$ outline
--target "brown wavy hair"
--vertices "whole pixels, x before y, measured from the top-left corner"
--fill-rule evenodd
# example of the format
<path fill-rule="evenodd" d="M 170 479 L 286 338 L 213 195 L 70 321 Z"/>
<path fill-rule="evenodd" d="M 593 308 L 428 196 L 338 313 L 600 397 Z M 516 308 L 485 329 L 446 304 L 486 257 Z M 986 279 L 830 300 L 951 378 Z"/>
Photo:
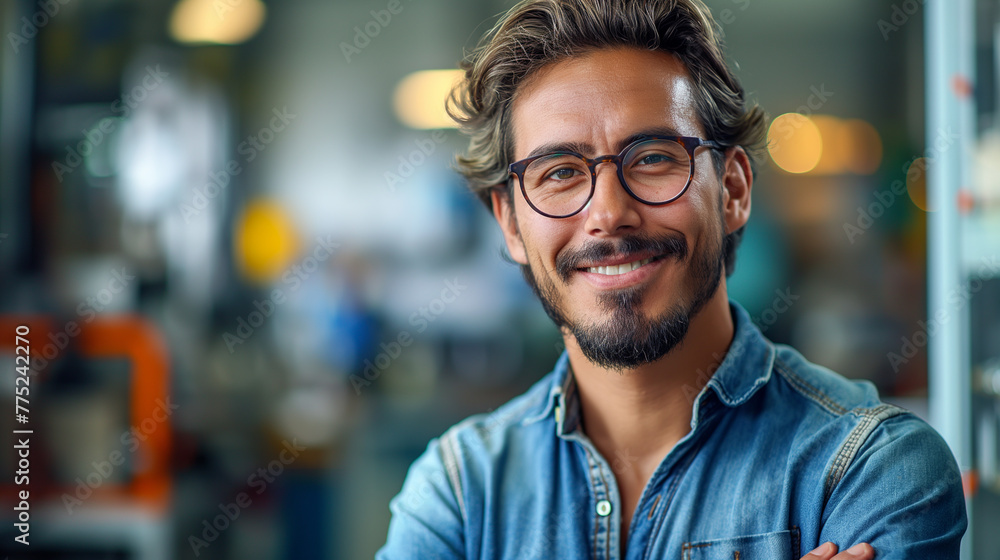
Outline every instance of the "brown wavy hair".
<path fill-rule="evenodd" d="M 491 189 L 507 184 L 506 194 L 510 197 L 513 181 L 509 181 L 508 166 L 513 157 L 513 141 L 510 123 L 511 105 L 520 85 L 540 67 L 600 48 L 631 47 L 672 53 L 685 65 L 698 91 L 696 111 L 708 138 L 728 147 L 741 146 L 747 152 L 753 170 L 765 139 L 766 115 L 756 104 L 748 104 L 742 87 L 725 62 L 720 29 L 701 0 L 522 0 L 507 12 L 460 64 L 465 77 L 452 91 L 446 103 L 448 113 L 471 138 L 467 153 L 456 156 L 455 169 L 465 177 L 471 190 L 491 209 Z M 731 275 L 735 265 L 735 251 L 744 233 L 741 228 L 726 236 L 724 243 L 726 274 Z M 722 153 L 712 151 L 717 175 L 724 173 Z"/>

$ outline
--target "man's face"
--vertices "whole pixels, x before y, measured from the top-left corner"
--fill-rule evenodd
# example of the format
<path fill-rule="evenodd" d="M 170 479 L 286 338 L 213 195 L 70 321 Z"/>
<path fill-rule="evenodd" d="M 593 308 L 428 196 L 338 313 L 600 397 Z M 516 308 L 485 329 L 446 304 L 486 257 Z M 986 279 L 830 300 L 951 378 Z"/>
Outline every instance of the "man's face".
<path fill-rule="evenodd" d="M 687 192 L 680 199 L 661 207 L 648 206 L 630 197 L 618 180 L 613 164 L 598 164 L 596 190 L 588 206 L 570 218 L 554 219 L 539 215 L 528 206 L 516 184 L 512 197 L 513 215 L 507 202 L 495 196 L 493 205 L 513 259 L 527 267 L 525 275 L 550 317 L 573 335 L 586 357 L 598 365 L 620 370 L 651 362 L 666 354 L 683 339 L 692 318 L 716 292 L 724 269 L 722 240 L 727 232 L 725 209 L 730 199 L 715 171 L 708 147 L 695 151 L 695 175 Z M 625 48 L 600 50 L 546 66 L 523 85 L 511 108 L 515 161 L 524 158 L 541 145 L 575 143 L 575 150 L 589 157 L 620 153 L 628 138 L 641 133 L 706 137 L 695 112 L 696 90 L 684 66 L 671 54 Z M 650 259 L 647 263 L 620 274 L 622 265 Z"/>

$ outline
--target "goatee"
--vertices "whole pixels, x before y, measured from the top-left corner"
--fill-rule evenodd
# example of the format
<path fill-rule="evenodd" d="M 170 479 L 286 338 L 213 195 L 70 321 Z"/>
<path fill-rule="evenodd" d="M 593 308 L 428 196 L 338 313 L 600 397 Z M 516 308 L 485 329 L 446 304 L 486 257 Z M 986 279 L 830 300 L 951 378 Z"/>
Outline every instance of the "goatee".
<path fill-rule="evenodd" d="M 608 313 L 608 318 L 581 324 L 570 320 L 563 311 L 559 294 L 553 281 L 544 276 L 539 282 L 529 265 L 521 265 L 523 276 L 540 300 L 545 311 L 558 327 L 567 329 L 574 337 L 583 354 L 593 363 L 607 369 L 622 371 L 656 361 L 683 342 L 692 320 L 714 295 L 719 286 L 724 268 L 723 242 L 720 236 L 718 243 L 695 256 L 689 267 L 685 284 L 695 290 L 687 302 L 683 297 L 658 316 L 647 318 L 643 311 L 643 299 L 649 287 L 640 286 L 605 292 L 599 299 L 600 308 Z M 690 253 L 685 237 L 678 235 L 669 235 L 656 238 L 634 235 L 611 241 L 594 242 L 578 250 L 567 251 L 557 256 L 556 273 L 567 284 L 581 263 L 590 262 L 616 255 L 656 254 L 660 259 L 682 264 Z"/>

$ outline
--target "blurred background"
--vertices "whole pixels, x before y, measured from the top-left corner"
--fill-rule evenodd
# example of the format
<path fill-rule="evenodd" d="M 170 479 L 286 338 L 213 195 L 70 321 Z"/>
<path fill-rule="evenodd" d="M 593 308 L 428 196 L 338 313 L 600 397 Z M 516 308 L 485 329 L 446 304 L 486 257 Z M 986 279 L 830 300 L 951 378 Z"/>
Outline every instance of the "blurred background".
<path fill-rule="evenodd" d="M 389 501 L 429 440 L 469 414 L 491 411 L 547 373 L 562 349 L 559 336 L 514 267 L 501 259 L 502 240 L 491 217 L 448 166 L 467 141 L 443 119 L 442 103 L 459 60 L 514 2 L 441 0 L 0 0 L 0 393 L 12 412 L 0 413 L 0 430 L 30 430 L 30 472 L 22 472 L 14 435 L 0 449 L 0 553 L 14 558 L 217 559 L 370 559 L 386 538 Z M 943 431 L 965 471 L 972 523 L 964 558 L 1000 559 L 1000 513 L 1000 478 L 997 474 L 1000 370 L 1000 1 L 849 0 L 709 0 L 743 85 L 772 117 L 769 151 L 758 164 L 753 214 L 728 288 L 766 335 L 849 377 L 871 380 L 888 400 L 914 410 Z M 30 393 L 20 389 L 16 333 L 30 340 Z M 932 9 L 952 13 L 935 33 L 924 23 Z M 14 541 L 30 516 L 30 548 Z M 947 181 L 939 197 L 926 194 L 935 176 Z M 16 508 L 30 488 L 29 512 Z"/>

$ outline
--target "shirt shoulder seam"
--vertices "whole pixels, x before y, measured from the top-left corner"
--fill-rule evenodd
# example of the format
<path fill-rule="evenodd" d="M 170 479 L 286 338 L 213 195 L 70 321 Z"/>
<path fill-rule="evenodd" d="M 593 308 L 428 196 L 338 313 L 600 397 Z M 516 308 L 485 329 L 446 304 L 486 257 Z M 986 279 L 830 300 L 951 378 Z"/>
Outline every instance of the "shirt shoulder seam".
<path fill-rule="evenodd" d="M 793 372 L 787 367 L 782 359 L 776 356 L 774 363 L 774 368 L 795 390 L 808 399 L 814 402 L 831 414 L 838 417 L 848 413 L 848 409 L 840 405 L 816 387 L 810 384 Z"/>
<path fill-rule="evenodd" d="M 859 417 L 859 421 L 844 440 L 837 452 L 832 462 L 824 484 L 824 510 L 837 485 L 841 482 L 849 467 L 853 464 L 858 452 L 878 426 L 888 419 L 908 412 L 898 406 L 882 403 L 877 406 L 870 408 L 856 408 L 849 412 Z"/>
<path fill-rule="evenodd" d="M 463 524 L 467 522 L 467 516 L 464 501 L 462 484 L 459 470 L 455 438 L 453 432 L 449 430 L 440 438 L 440 453 L 447 477 L 454 493 L 456 498 L 462 518 Z"/>

